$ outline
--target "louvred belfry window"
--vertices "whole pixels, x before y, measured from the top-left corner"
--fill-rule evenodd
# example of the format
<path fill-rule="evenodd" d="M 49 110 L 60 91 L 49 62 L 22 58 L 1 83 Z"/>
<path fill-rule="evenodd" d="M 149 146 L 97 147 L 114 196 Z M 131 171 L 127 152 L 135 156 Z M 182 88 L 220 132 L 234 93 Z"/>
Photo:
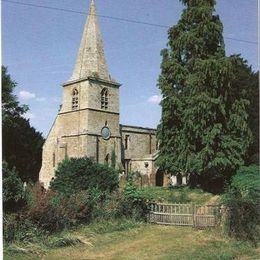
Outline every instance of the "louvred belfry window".
<path fill-rule="evenodd" d="M 101 95 L 101 109 L 108 109 L 108 91 L 105 87 L 103 90 L 102 88 Z"/>
<path fill-rule="evenodd" d="M 79 97 L 78 90 L 76 89 L 74 89 L 72 95 L 72 110 L 77 110 L 79 107 Z"/>

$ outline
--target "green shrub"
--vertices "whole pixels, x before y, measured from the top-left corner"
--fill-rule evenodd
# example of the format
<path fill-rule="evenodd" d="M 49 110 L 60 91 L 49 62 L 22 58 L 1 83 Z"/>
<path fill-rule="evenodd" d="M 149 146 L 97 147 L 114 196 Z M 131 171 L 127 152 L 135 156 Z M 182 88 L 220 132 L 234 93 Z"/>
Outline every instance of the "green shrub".
<path fill-rule="evenodd" d="M 139 219 L 145 219 L 148 212 L 147 203 L 147 201 L 140 191 L 134 183 L 134 174 L 130 175 L 128 180 L 124 189 L 124 194 L 125 198 L 123 203 L 125 216 L 131 216 L 138 220 Z"/>
<path fill-rule="evenodd" d="M 6 242 L 10 242 L 14 241 L 16 237 L 15 236 L 15 232 L 17 228 L 17 225 L 16 216 L 12 214 L 8 214 L 4 216 L 3 221 L 3 240 Z"/>
<path fill-rule="evenodd" d="M 117 190 L 112 193 L 105 193 L 99 194 L 99 200 L 92 200 L 92 204 L 94 205 L 92 209 L 92 219 L 104 219 L 108 220 L 122 218 L 132 218 L 136 220 L 143 220 L 146 218 L 147 210 L 147 200 L 142 195 L 140 191 L 134 183 L 132 178 L 130 177 L 127 182 L 123 190 L 119 191 Z"/>
<path fill-rule="evenodd" d="M 3 161 L 2 165 L 3 183 L 3 205 L 4 211 L 15 211 L 25 205 L 26 202 L 24 196 L 24 190 L 22 181 L 19 177 L 14 168 L 12 170 L 8 168 L 8 166 L 7 162 Z"/>
<path fill-rule="evenodd" d="M 260 186 L 259 171 L 259 167 L 255 165 L 252 165 L 247 167 L 245 166 L 241 167 L 233 178 L 231 185 L 229 189 L 226 194 L 222 197 L 222 201 L 227 208 L 227 211 L 225 225 L 226 231 L 229 235 L 238 239 L 244 240 L 248 240 L 256 243 L 259 238 L 260 232 L 260 225 L 259 227 L 260 219 Z"/>
<path fill-rule="evenodd" d="M 95 188 L 102 191 L 108 191 L 110 192 L 114 190 L 118 187 L 118 172 L 114 169 L 105 165 L 95 163 L 92 159 L 85 157 L 83 158 L 76 158 L 66 159 L 61 163 L 59 165 L 55 175 L 56 177 L 51 182 L 51 189 L 69 195 L 83 190 L 87 190 Z"/>
<path fill-rule="evenodd" d="M 3 220 L 3 240 L 8 243 L 10 242 L 19 241 L 25 243 L 33 243 L 43 239 L 48 233 L 43 230 L 29 219 L 27 217 L 24 213 L 20 212 L 19 213 L 5 214 Z"/>

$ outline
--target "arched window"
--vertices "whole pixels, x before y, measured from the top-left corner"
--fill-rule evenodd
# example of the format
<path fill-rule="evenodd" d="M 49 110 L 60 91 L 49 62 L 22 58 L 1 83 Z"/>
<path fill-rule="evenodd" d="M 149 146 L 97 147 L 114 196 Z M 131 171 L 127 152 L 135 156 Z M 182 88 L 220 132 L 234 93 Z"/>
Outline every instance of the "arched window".
<path fill-rule="evenodd" d="M 77 110 L 79 107 L 79 97 L 78 90 L 76 89 L 74 89 L 72 95 L 72 110 Z"/>
<path fill-rule="evenodd" d="M 105 88 L 103 88 L 101 92 L 101 109 L 108 109 L 108 90 Z"/>

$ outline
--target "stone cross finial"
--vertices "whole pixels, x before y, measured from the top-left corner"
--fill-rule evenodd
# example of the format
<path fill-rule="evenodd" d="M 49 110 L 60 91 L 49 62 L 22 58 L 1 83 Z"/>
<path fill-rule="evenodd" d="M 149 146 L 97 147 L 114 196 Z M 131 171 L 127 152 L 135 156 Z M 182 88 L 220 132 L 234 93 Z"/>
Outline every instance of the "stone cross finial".
<path fill-rule="evenodd" d="M 104 53 L 103 44 L 101 35 L 97 19 L 96 13 L 96 9 L 94 0 L 91 0 L 89 11 L 83 34 L 74 69 L 73 73 L 70 79 L 70 81 L 74 80 L 78 80 L 90 76 L 94 76 L 106 80 L 110 80 Z"/>

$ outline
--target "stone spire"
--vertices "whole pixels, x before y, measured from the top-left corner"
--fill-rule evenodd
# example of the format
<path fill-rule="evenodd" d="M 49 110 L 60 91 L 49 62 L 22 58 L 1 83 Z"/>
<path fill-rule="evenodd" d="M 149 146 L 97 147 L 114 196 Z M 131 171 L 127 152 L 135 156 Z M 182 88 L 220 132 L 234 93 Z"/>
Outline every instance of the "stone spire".
<path fill-rule="evenodd" d="M 86 77 L 91 76 L 97 77 L 104 80 L 110 80 L 103 47 L 102 39 L 96 15 L 96 9 L 95 5 L 94 0 L 91 0 L 89 12 L 85 26 L 76 62 L 73 73 L 70 79 L 70 81 L 81 79 Z"/>

